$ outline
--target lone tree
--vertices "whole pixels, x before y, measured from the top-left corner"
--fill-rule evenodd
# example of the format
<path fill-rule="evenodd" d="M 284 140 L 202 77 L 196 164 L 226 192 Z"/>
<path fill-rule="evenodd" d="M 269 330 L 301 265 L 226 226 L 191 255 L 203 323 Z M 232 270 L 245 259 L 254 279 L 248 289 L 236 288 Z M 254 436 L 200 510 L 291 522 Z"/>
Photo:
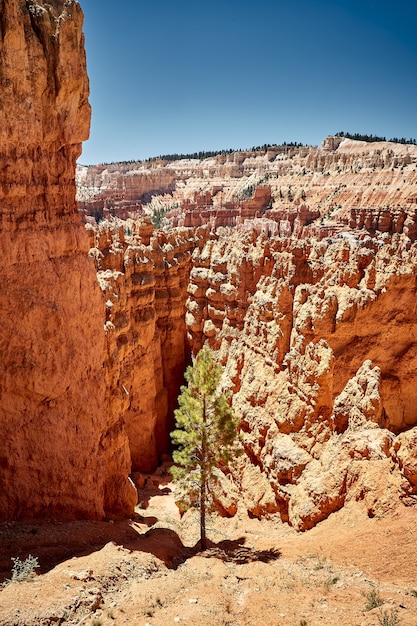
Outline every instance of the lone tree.
<path fill-rule="evenodd" d="M 225 395 L 218 392 L 218 387 L 222 371 L 221 365 L 215 361 L 212 351 L 206 346 L 198 354 L 193 365 L 187 368 L 185 375 L 188 386 L 182 386 L 180 395 L 178 399 L 179 407 L 175 412 L 176 428 L 171 434 L 172 441 L 177 448 L 173 454 L 174 465 L 171 469 L 172 476 L 178 483 L 184 494 L 183 503 L 188 506 L 200 508 L 200 544 L 202 551 L 207 548 L 206 529 L 206 512 L 212 508 L 212 488 L 215 482 L 215 468 L 226 464 L 237 450 L 235 445 L 237 438 L 237 423 L 233 416 L 232 410 Z"/>

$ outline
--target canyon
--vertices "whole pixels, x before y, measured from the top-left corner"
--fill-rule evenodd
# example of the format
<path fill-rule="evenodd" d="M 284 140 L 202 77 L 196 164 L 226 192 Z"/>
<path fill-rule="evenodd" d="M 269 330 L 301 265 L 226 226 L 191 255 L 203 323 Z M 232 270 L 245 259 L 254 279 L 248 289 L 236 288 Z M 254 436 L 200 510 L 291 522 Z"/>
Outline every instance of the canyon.
<path fill-rule="evenodd" d="M 214 157 L 75 167 L 82 141 L 88 137 L 90 113 L 80 6 L 73 1 L 39 4 L 4 1 L 1 66 L 4 95 L 1 108 L 4 158 L 1 198 L 3 270 L 1 345 L 2 349 L 1 414 L 4 436 L 1 446 L 1 519 L 86 517 L 96 519 L 132 515 L 145 475 L 169 458 L 173 416 L 185 368 L 204 343 L 208 343 L 224 366 L 223 389 L 232 391 L 232 406 L 239 420 L 245 454 L 220 476 L 216 504 L 222 515 L 233 515 L 241 506 L 249 515 L 265 520 L 274 515 L 298 530 L 307 530 L 352 501 L 361 501 L 370 517 L 384 513 L 394 503 L 413 504 L 417 493 L 415 458 L 417 417 L 415 296 L 416 292 L 417 146 L 386 142 L 368 143 L 329 135 L 319 147 L 285 145 L 221 154 Z M 15 116 L 5 114 L 14 106 Z"/>
<path fill-rule="evenodd" d="M 232 405 L 240 423 L 245 453 L 219 480 L 217 507 L 225 515 L 234 515 L 240 506 L 253 516 L 266 520 L 276 515 L 298 530 L 307 530 L 343 506 L 359 500 L 369 516 L 382 515 L 397 502 L 413 505 L 417 493 L 414 464 L 417 418 L 415 291 L 416 287 L 417 146 L 384 142 L 370 143 L 328 136 L 320 147 L 279 147 L 235 153 L 204 159 L 77 167 L 79 209 L 90 234 L 91 249 L 106 302 L 109 390 L 126 422 L 134 471 L 147 473 L 170 451 L 168 436 L 184 367 L 206 342 L 224 365 L 223 388 L 232 391 Z"/>
<path fill-rule="evenodd" d="M 89 131 L 91 113 L 80 4 L 74 0 L 0 0 L 0 250 L 2 255 L 0 349 L 0 581 L 0 624 L 6 626 L 61 624 L 280 624 L 287 626 L 342 623 L 414 625 L 417 608 L 415 539 L 417 490 L 417 146 L 409 144 L 358 141 L 336 136 L 325 137 L 321 146 L 270 146 L 197 159 L 183 158 L 87 166 L 76 164 Z M 169 472 L 174 413 L 185 369 L 204 344 L 208 344 L 223 367 L 221 390 L 227 392 L 239 425 L 243 453 L 217 472 L 208 550 L 200 553 L 194 511 L 179 512 Z M 36 556 L 40 567 L 23 582 L 14 582 L 9 569 L 30 555 Z"/>

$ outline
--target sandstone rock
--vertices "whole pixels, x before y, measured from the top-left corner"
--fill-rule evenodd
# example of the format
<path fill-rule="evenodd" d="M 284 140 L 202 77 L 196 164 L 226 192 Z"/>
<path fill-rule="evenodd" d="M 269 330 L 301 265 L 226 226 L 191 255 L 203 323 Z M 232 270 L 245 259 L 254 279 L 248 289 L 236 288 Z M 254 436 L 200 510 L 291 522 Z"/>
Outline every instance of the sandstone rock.
<path fill-rule="evenodd" d="M 308 470 L 303 473 L 303 480 L 292 489 L 289 504 L 289 523 L 300 531 L 308 530 L 343 506 L 346 491 L 345 482 L 347 467 L 336 464 L 331 468 L 324 470 L 319 461 L 314 460 L 309 466 Z"/>
<path fill-rule="evenodd" d="M 405 233 L 413 242 L 417 235 L 415 200 L 417 146 L 384 142 L 370 143 L 330 137 L 319 147 L 271 147 L 268 152 L 249 151 L 201 159 L 105 165 L 77 168 L 79 206 L 83 212 L 98 217 L 113 215 L 136 218 L 141 214 L 152 214 L 156 208 L 165 210 L 172 226 L 191 227 L 207 224 L 212 228 L 231 226 L 244 230 L 249 227 L 270 236 L 315 236 L 322 239 L 342 231 L 348 226 L 353 229 L 374 232 Z M 248 192 L 252 192 L 252 198 L 243 199 Z"/>
<path fill-rule="evenodd" d="M 394 435 L 417 425 L 416 326 L 413 311 L 416 288 L 417 253 L 414 242 L 417 235 L 415 196 L 417 147 L 383 142 L 373 144 L 329 136 L 320 148 L 275 147 L 263 153 L 252 151 L 203 159 L 112 166 L 107 172 L 91 168 L 80 170 L 81 189 L 88 212 L 88 193 L 94 196 L 91 206 L 97 209 L 100 193 L 105 207 L 126 208 L 128 202 L 140 201 L 143 212 L 150 215 L 156 206 L 165 206 L 172 226 L 188 226 L 190 235 L 198 225 L 205 224 L 209 230 L 186 262 L 186 287 L 179 290 L 185 299 L 185 333 L 175 335 L 184 337 L 186 351 L 197 352 L 205 342 L 215 349 L 224 368 L 223 385 L 233 391 L 233 408 L 240 421 L 246 456 L 232 477 L 246 497 L 248 510 L 258 517 L 275 511 L 299 529 L 309 528 L 351 500 L 362 500 L 371 515 L 384 508 L 390 498 L 383 496 L 383 484 L 393 501 L 402 474 L 389 455 Z M 153 402 L 141 398 L 143 409 L 129 413 L 127 399 L 120 409 L 128 418 L 131 442 L 141 440 L 142 451 L 133 455 L 143 459 L 147 448 L 154 464 L 158 446 L 153 434 L 175 404 L 174 391 L 167 401 L 165 382 L 150 383 L 150 398 L 160 397 L 157 421 Z M 111 367 L 126 356 L 139 323 L 144 338 L 140 360 L 144 371 L 153 371 L 149 350 L 154 354 L 153 322 L 149 317 L 146 333 L 142 315 L 122 317 L 123 306 L 109 295 L 108 322 L 114 325 L 120 352 L 115 352 Z M 117 273 L 119 286 L 130 279 L 118 263 L 116 242 L 103 242 L 94 247 L 98 261 Z M 125 179 L 135 178 L 136 191 L 127 199 L 120 197 Z M 171 270 L 176 257 L 175 250 L 162 249 L 161 260 Z M 154 198 L 149 203 L 145 189 L 146 176 L 152 179 Z M 158 364 L 172 358 L 158 348 L 153 362 Z M 393 473 L 373 485 L 379 470 Z M 251 480 L 263 482 L 253 494 Z M 153 304 L 143 302 L 150 316 Z M 161 301 L 166 302 L 166 290 L 162 288 Z M 146 251 L 139 263 L 151 258 Z M 178 346 L 178 363 L 184 363 Z M 118 335 L 124 320 L 126 331 Z M 139 374 L 133 378 L 146 384 Z M 133 368 L 132 358 L 126 371 Z"/>
<path fill-rule="evenodd" d="M 240 420 L 244 446 L 250 471 L 256 466 L 272 487 L 276 509 L 298 529 L 309 528 L 342 506 L 347 498 L 363 500 L 370 514 L 376 514 L 378 500 L 388 503 L 389 498 L 382 498 L 383 483 L 391 495 L 398 492 L 398 470 L 394 470 L 392 481 L 383 479 L 373 486 L 374 467 L 388 468 L 392 462 L 389 456 L 394 434 L 417 419 L 414 408 L 414 376 L 410 367 L 415 341 L 415 326 L 411 309 L 404 301 L 416 292 L 412 276 L 416 268 L 414 247 L 405 248 L 405 259 L 400 262 L 396 252 L 404 241 L 399 234 L 361 241 L 354 235 L 342 234 L 329 242 L 307 239 L 302 243 L 292 240 L 268 239 L 256 233 L 234 231 L 226 238 L 211 239 L 200 254 L 194 255 L 191 282 L 199 287 L 189 289 L 188 309 L 207 329 L 211 320 L 210 344 L 219 351 L 220 360 L 225 367 L 224 386 L 233 389 L 233 407 Z M 201 328 L 194 324 L 187 329 L 193 350 L 198 350 L 201 344 Z M 243 469 L 233 475 L 243 493 L 251 487 L 242 485 Z M 249 500 L 248 506 L 262 515 L 253 503 Z M 214 280 L 218 268 L 223 276 Z"/>
<path fill-rule="evenodd" d="M 188 359 L 185 320 L 194 327 L 189 313 L 185 319 L 185 304 L 193 251 L 204 245 L 208 232 L 204 229 L 192 233 L 183 230 L 168 234 L 158 231 L 149 237 L 148 223 L 145 219 L 124 221 L 117 219 L 101 222 L 98 227 L 89 227 L 91 250 L 98 250 L 95 256 L 99 281 L 106 304 L 106 370 L 107 393 L 112 413 L 121 416 L 126 426 L 133 470 L 147 472 L 155 469 L 162 455 L 170 450 L 169 432 L 174 428 L 173 412 Z"/>
<path fill-rule="evenodd" d="M 395 441 L 394 448 L 397 462 L 398 462 L 402 472 L 405 477 L 411 484 L 414 488 L 417 487 L 417 457 L 416 453 L 417 447 L 417 428 L 412 429 L 400 434 Z"/>
<path fill-rule="evenodd" d="M 15 519 L 28 517 L 101 518 L 107 515 L 126 515 L 133 511 L 137 494 L 128 479 L 130 464 L 127 438 L 119 415 L 110 412 L 105 400 L 105 383 L 103 375 L 104 332 L 104 311 L 92 261 L 87 257 L 88 240 L 76 210 L 75 195 L 75 162 L 81 151 L 81 142 L 88 138 L 90 111 L 82 29 L 83 16 L 78 2 L 60 0 L 33 4 L 12 0 L 4 0 L 1 5 L 0 28 L 2 43 L 0 50 L 0 147 L 3 166 L 0 175 L 0 246 L 3 262 L 0 293 L 2 373 L 0 383 L 0 422 L 3 436 L 0 445 L 0 519 Z"/>
<path fill-rule="evenodd" d="M 362 427 L 368 422 L 373 422 L 377 425 L 381 423 L 383 408 L 379 390 L 381 374 L 380 368 L 376 367 L 371 369 L 372 364 L 370 360 L 366 360 L 359 369 L 355 377 L 349 380 L 341 394 L 336 397 L 334 401 L 334 419 L 335 427 L 338 432 L 342 432 L 348 428 L 352 431 Z"/>
<path fill-rule="evenodd" d="M 274 493 L 266 476 L 260 471 L 259 467 L 247 463 L 243 468 L 241 476 L 241 483 L 243 500 L 248 511 L 255 517 L 261 517 L 267 514 L 275 513 L 279 510 Z"/>
<path fill-rule="evenodd" d="M 271 441 L 269 441 L 265 447 L 269 448 L 268 444 L 272 446 L 272 451 L 263 457 L 264 466 L 267 471 L 269 478 L 273 477 L 281 486 L 290 483 L 295 484 L 310 461 L 312 461 L 312 457 L 304 449 L 297 445 L 289 435 L 281 434 L 276 434 Z M 271 439 L 270 431 L 267 438 Z"/>
<path fill-rule="evenodd" d="M 384 460 L 390 457 L 391 447 L 394 440 L 394 435 L 385 429 L 370 428 L 371 424 L 367 423 L 362 430 L 354 432 L 347 431 L 340 439 L 340 445 L 342 449 L 346 450 L 351 458 L 355 460 Z"/>

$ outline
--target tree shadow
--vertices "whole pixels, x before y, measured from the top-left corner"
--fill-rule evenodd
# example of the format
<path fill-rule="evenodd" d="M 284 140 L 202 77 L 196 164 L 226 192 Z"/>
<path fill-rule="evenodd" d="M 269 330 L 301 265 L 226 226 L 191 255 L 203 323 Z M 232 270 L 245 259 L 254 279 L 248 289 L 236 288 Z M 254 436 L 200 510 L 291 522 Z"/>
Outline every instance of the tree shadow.
<path fill-rule="evenodd" d="M 212 544 L 209 548 L 200 554 L 207 558 L 216 558 L 225 562 L 229 562 L 239 564 L 245 564 L 259 561 L 267 563 L 277 560 L 281 556 L 281 552 L 277 549 L 259 550 L 245 546 L 246 539 L 243 537 L 235 540 L 224 540 L 216 544 Z"/>
<path fill-rule="evenodd" d="M 22 561 L 31 555 L 39 559 L 41 573 L 46 573 L 59 564 L 72 558 L 88 556 L 103 549 L 109 542 L 125 548 L 132 552 L 139 552 L 151 554 L 169 569 L 175 569 L 189 559 L 197 555 L 207 558 L 216 558 L 226 562 L 239 564 L 252 563 L 256 561 L 270 562 L 279 558 L 280 554 L 279 550 L 257 550 L 245 546 L 245 537 L 234 540 L 224 540 L 218 543 L 209 542 L 209 547 L 205 551 L 200 550 L 199 542 L 192 547 L 185 546 L 175 529 L 164 526 L 153 517 L 143 517 L 136 514 L 132 520 L 104 522 L 86 521 L 41 523 L 37 522 L 0 524 L 0 582 L 10 577 L 12 562 L 12 558 L 19 557 Z M 148 530 L 140 529 L 137 524 L 153 525 Z"/>
<path fill-rule="evenodd" d="M 172 492 L 171 488 L 168 485 L 168 481 L 172 479 L 166 478 L 164 482 L 164 480 L 159 478 L 154 480 L 150 475 L 146 481 L 145 486 L 141 488 L 137 486 L 139 506 L 143 509 L 148 508 L 149 504 L 151 498 L 158 496 L 165 496 L 171 494 Z M 162 485 L 162 488 L 159 486 Z"/>
<path fill-rule="evenodd" d="M 223 540 L 218 543 L 208 541 L 209 547 L 205 550 L 201 550 L 199 541 L 192 547 L 185 546 L 178 535 L 174 530 L 164 527 L 152 528 L 143 535 L 138 536 L 134 544 L 126 545 L 127 548 L 151 553 L 164 563 L 168 569 L 175 569 L 189 559 L 195 556 L 201 556 L 205 558 L 216 558 L 224 562 L 239 564 L 245 564 L 259 562 L 270 563 L 280 558 L 281 553 L 278 549 L 258 550 L 254 548 L 245 546 L 246 538 L 242 537 L 234 540 Z"/>
<path fill-rule="evenodd" d="M 195 554 L 195 549 L 185 546 L 175 530 L 161 526 L 156 528 L 151 528 L 145 533 L 141 535 L 136 535 L 134 541 L 124 544 L 124 547 L 134 551 L 139 551 L 151 554 L 164 563 L 168 569 L 175 569 Z"/>

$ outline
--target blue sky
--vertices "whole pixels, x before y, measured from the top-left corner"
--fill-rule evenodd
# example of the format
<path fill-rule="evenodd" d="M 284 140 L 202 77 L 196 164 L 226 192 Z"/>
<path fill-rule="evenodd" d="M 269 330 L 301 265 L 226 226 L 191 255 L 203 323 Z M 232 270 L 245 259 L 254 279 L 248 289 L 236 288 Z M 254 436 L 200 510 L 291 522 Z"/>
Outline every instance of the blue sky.
<path fill-rule="evenodd" d="M 319 145 L 325 136 L 341 130 L 379 135 L 417 138 L 417 0 L 239 0 L 184 1 L 100 0 L 80 0 L 85 16 L 84 26 L 93 113 L 90 140 L 85 143 L 80 161 L 87 164 L 145 158 L 162 154 L 249 147 L 256 145 L 294 141 Z"/>

